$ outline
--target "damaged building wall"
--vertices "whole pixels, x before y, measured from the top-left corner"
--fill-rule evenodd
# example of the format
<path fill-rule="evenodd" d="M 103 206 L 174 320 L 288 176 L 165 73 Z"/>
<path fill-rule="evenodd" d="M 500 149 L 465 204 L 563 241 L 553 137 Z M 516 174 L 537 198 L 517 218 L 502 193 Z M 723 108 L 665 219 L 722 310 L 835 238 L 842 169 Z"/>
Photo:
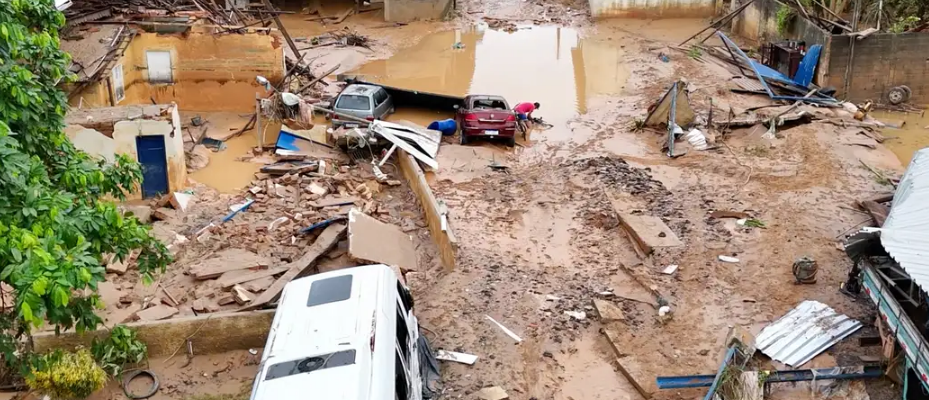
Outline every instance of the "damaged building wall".
<path fill-rule="evenodd" d="M 872 100 L 888 104 L 887 93 L 891 88 L 902 85 L 908 86 L 912 92 L 910 103 L 923 104 L 929 103 L 929 82 L 926 78 L 929 74 L 929 33 L 871 34 L 864 39 L 856 40 L 851 67 L 848 71 L 848 93 L 844 92 L 846 85 L 846 68 L 849 58 L 852 38 L 835 34 L 831 38 L 831 50 L 828 54 L 828 69 L 824 86 L 831 86 L 837 88 L 837 95 L 851 101 L 861 101 Z"/>
<path fill-rule="evenodd" d="M 124 98 L 120 99 L 116 96 L 118 83 L 111 73 L 107 78 L 85 88 L 71 99 L 71 106 L 100 107 L 119 105 L 176 103 L 188 111 L 221 111 L 246 112 L 254 109 L 255 93 L 265 91 L 256 82 L 256 76 L 264 76 L 274 83 L 282 80 L 285 73 L 283 46 L 279 37 L 260 33 L 234 34 L 212 34 L 193 31 L 183 34 L 140 33 L 133 39 L 123 57 L 112 64 L 111 69 L 122 65 Z M 150 63 L 156 67 L 150 70 Z"/>
<path fill-rule="evenodd" d="M 166 174 L 169 191 L 178 191 L 186 186 L 187 172 L 180 118 L 177 107 L 170 106 L 129 106 L 79 110 L 67 115 L 65 133 L 76 147 L 94 156 L 101 157 L 110 162 L 114 161 L 117 154 L 127 155 L 139 161 L 139 152 L 137 144 L 137 136 L 164 136 Z M 141 191 L 137 191 L 128 198 L 137 199 L 142 197 Z"/>
<path fill-rule="evenodd" d="M 285 73 L 283 49 L 279 39 L 275 36 L 260 34 L 234 34 L 216 35 L 192 32 L 185 35 L 162 35 L 144 32 L 134 39 L 122 62 L 124 67 L 126 84 L 126 99 L 124 104 L 177 103 L 186 110 L 197 111 L 225 111 L 246 112 L 254 109 L 255 93 L 264 90 L 256 82 L 256 76 L 264 76 L 274 83 L 282 80 Z M 170 83 L 159 83 L 148 66 L 153 52 L 167 52 L 170 56 Z"/>
<path fill-rule="evenodd" d="M 827 45 L 830 33 L 825 31 L 815 24 L 803 18 L 795 17 L 788 27 L 787 31 L 783 33 L 779 32 L 777 21 L 777 12 L 783 5 L 776 0 L 755 0 L 733 19 L 731 25 L 731 32 L 742 38 L 747 39 L 757 44 L 768 42 L 774 42 L 788 39 L 804 41 L 808 46 L 815 44 Z M 733 2 L 730 9 L 734 10 L 747 0 L 742 0 L 743 2 Z"/>
<path fill-rule="evenodd" d="M 423 20 L 440 19 L 447 15 L 453 5 L 453 0 L 385 0 L 384 13 L 385 20 L 391 22 L 408 22 L 416 20 Z"/>
<path fill-rule="evenodd" d="M 659 17 L 663 18 L 686 17 L 704 17 L 716 15 L 716 0 L 588 0 L 592 17 L 621 17 L 646 18 Z"/>

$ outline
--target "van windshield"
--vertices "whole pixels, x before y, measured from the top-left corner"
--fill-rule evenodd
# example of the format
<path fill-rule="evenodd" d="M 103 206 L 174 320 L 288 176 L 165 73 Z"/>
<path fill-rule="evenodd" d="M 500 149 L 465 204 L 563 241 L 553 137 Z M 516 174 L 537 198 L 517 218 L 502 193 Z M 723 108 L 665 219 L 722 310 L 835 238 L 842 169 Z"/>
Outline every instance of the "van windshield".
<path fill-rule="evenodd" d="M 331 368 L 355 364 L 356 351 L 353 349 L 311 357 L 283 362 L 269 366 L 264 379 L 265 381 L 298 374 L 311 372 L 323 369 Z"/>
<path fill-rule="evenodd" d="M 370 110 L 370 103 L 369 98 L 365 96 L 353 95 L 343 95 L 338 98 L 336 108 L 340 109 L 355 110 Z"/>

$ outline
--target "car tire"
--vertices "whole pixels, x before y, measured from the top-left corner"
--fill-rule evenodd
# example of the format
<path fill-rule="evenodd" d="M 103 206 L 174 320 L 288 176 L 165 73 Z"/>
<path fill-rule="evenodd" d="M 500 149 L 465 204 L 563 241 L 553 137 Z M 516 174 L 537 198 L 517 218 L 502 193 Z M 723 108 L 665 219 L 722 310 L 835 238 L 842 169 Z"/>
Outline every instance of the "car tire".
<path fill-rule="evenodd" d="M 508 147 L 514 147 L 516 143 L 516 139 L 515 136 L 507 139 L 506 140 L 505 145 Z"/>
<path fill-rule="evenodd" d="M 460 144 L 463 145 L 467 145 L 469 142 L 470 141 L 463 131 L 461 132 L 460 133 Z"/>

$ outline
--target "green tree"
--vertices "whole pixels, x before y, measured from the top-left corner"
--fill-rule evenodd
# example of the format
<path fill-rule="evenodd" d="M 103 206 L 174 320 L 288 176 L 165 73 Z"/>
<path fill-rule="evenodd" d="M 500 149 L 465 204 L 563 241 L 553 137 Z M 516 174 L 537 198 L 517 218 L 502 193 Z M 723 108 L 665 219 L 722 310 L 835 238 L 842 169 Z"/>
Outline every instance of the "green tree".
<path fill-rule="evenodd" d="M 124 156 L 109 165 L 75 148 L 63 132 L 66 95 L 59 87 L 74 76 L 68 72 L 69 56 L 59 49 L 58 31 L 65 23 L 63 14 L 56 10 L 51 0 L 0 0 L 0 170 L 0 280 L 11 287 L 15 305 L 5 305 L 0 313 L 0 355 L 8 366 L 28 371 L 22 351 L 16 352 L 20 339 L 32 329 L 47 322 L 58 330 L 74 328 L 79 331 L 94 329 L 103 321 L 94 313 L 102 304 L 96 292 L 98 282 L 104 279 L 103 254 L 111 253 L 123 260 L 133 250 L 140 250 L 138 266 L 144 281 L 150 282 L 153 273 L 162 272 L 171 258 L 164 245 L 152 237 L 149 229 L 134 217 L 123 215 L 109 199 L 124 199 L 127 191 L 136 190 L 141 179 L 141 167 L 133 160 Z"/>

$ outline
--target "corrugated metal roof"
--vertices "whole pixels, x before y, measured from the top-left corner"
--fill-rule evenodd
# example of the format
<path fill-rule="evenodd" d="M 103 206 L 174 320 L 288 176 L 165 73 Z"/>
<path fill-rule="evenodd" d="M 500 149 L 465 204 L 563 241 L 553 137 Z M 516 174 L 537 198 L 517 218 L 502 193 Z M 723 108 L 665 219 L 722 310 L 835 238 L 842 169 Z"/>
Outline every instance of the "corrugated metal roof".
<path fill-rule="evenodd" d="M 880 232 L 881 242 L 886 251 L 893 257 L 910 276 L 912 280 L 924 290 L 929 291 L 929 206 L 929 148 L 925 148 L 915 153 L 895 193 L 891 210 Z"/>
<path fill-rule="evenodd" d="M 803 302 L 778 320 L 770 324 L 762 330 L 755 340 L 756 348 L 773 359 L 793 367 L 798 367 L 804 364 L 839 341 L 861 328 L 861 323 L 837 312 L 825 304 L 815 301 L 809 300 Z"/>

